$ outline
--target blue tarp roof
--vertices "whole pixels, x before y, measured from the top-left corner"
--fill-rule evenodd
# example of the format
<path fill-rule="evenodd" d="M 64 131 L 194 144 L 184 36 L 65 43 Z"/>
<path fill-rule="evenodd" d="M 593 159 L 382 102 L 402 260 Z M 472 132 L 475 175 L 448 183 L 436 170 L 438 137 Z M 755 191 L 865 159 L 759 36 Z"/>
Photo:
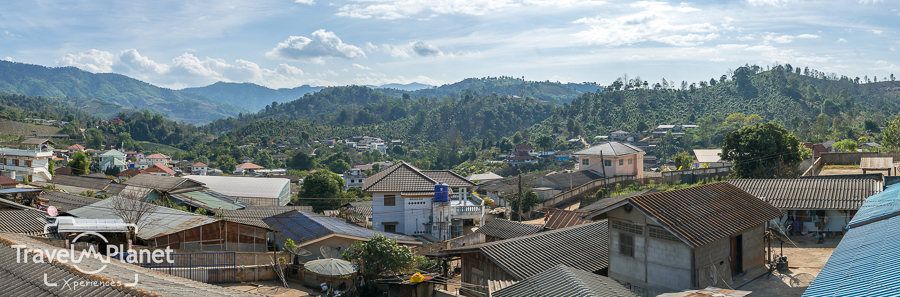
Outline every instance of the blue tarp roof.
<path fill-rule="evenodd" d="M 343 219 L 321 215 L 295 211 L 291 211 L 263 219 L 264 222 L 280 233 L 279 237 L 289 238 L 295 241 L 299 247 L 306 243 L 332 234 L 349 236 L 369 239 L 376 233 L 401 242 L 414 243 L 420 243 L 417 239 L 404 235 L 366 229 L 357 225 L 348 223 Z"/>
<path fill-rule="evenodd" d="M 894 216 L 900 214 L 900 185 L 886 186 L 884 191 L 880 193 L 867 198 L 854 217 L 848 224 L 849 228 L 853 228 L 870 223 L 874 220 L 882 219 Z"/>
<path fill-rule="evenodd" d="M 900 296 L 900 216 L 871 223 L 850 229 L 842 240 L 818 275 L 802 296 L 806 297 L 827 296 L 831 297 L 844 296 Z"/>

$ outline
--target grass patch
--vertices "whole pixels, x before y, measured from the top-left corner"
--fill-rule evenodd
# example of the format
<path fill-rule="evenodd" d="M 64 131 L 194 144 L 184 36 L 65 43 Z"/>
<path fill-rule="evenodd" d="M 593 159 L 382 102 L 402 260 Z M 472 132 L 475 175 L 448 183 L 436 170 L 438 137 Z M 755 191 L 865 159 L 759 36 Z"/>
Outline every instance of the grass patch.
<path fill-rule="evenodd" d="M 854 165 L 827 165 L 823 166 L 822 170 L 827 170 L 831 169 L 840 170 L 849 170 L 860 169 L 860 165 L 856 164 Z"/>
<path fill-rule="evenodd" d="M 12 134 L 16 135 L 25 136 L 37 134 L 56 134 L 60 129 L 59 127 L 51 126 L 39 125 L 27 123 L 13 121 L 5 119 L 0 119 L 0 134 Z"/>

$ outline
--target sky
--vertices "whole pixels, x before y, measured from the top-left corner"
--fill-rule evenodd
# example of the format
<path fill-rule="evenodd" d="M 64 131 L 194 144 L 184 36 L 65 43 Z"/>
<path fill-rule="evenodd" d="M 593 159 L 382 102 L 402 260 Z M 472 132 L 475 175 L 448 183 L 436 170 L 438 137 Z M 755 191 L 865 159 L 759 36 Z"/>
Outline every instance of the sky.
<path fill-rule="evenodd" d="M 176 89 L 209 85 L 218 81 L 254 83 L 273 88 L 288 88 L 307 84 L 315 86 L 404 84 L 415 82 L 437 86 L 472 77 L 523 76 L 530 81 L 595 82 L 606 85 L 625 75 L 657 83 L 661 80 L 697 82 L 717 77 L 745 64 L 767 66 L 789 64 L 852 77 L 900 75 L 900 1 L 845 1 L 760 0 L 683 2 L 568 0 L 370 0 L 324 1 L 320 0 L 113 1 L 79 0 L 29 0 L 0 2 L 0 59 L 53 67 L 72 66 L 95 73 L 118 73 L 160 86 Z"/>

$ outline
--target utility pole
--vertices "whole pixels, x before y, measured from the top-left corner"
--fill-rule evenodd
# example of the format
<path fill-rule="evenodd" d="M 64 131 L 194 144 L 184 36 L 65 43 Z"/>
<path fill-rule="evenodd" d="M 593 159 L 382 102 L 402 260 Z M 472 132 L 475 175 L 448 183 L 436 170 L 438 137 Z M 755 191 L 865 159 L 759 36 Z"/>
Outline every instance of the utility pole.
<path fill-rule="evenodd" d="M 521 99 L 524 100 L 525 98 L 525 78 L 524 76 L 522 77 L 523 81 L 522 88 L 522 92 Z"/>
<path fill-rule="evenodd" d="M 521 174 L 519 174 L 518 177 L 518 218 L 520 223 L 522 220 L 523 213 L 522 204 L 523 197 L 522 190 L 522 185 Z"/>
<path fill-rule="evenodd" d="M 601 159 L 601 165 L 604 181 L 604 193 L 607 198 L 609 197 L 609 188 L 607 183 L 608 181 L 608 177 L 606 174 L 605 167 L 605 161 L 604 156 L 602 151 L 602 149 L 600 153 Z"/>

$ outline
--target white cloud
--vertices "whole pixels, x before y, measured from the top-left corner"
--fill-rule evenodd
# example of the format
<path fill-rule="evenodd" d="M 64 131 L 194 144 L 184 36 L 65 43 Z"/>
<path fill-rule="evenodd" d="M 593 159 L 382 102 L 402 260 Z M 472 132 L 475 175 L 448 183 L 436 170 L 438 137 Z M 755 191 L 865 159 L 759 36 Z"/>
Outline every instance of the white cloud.
<path fill-rule="evenodd" d="M 371 68 L 358 64 L 355 63 L 351 65 L 356 69 L 365 70 L 371 70 Z"/>
<path fill-rule="evenodd" d="M 790 35 L 785 35 L 777 36 L 774 34 L 768 34 L 764 39 L 764 44 L 768 44 L 770 42 L 780 43 L 782 44 L 786 43 L 790 43 L 793 41 L 794 37 Z"/>
<path fill-rule="evenodd" d="M 12 62 L 13 61 L 11 57 L 8 56 L 3 59 L 6 61 Z"/>
<path fill-rule="evenodd" d="M 335 57 L 349 59 L 366 58 L 365 53 L 358 47 L 343 43 L 342 40 L 333 33 L 321 29 L 312 33 L 312 39 L 301 36 L 291 36 L 285 41 L 280 43 L 270 51 L 266 53 L 266 57 L 277 59 L 283 59 L 301 61 L 306 61 L 320 64 L 324 64 L 324 58 Z"/>
<path fill-rule="evenodd" d="M 879 35 L 880 35 L 884 32 L 881 30 L 872 30 L 873 33 Z"/>
<path fill-rule="evenodd" d="M 876 67 L 871 68 L 874 70 L 882 70 L 894 72 L 900 72 L 900 68 L 896 65 L 883 60 L 879 60 L 875 63 Z"/>
<path fill-rule="evenodd" d="M 872 4 L 879 3 L 883 3 L 883 0 L 859 0 L 859 3 L 863 4 L 867 4 L 872 3 Z"/>
<path fill-rule="evenodd" d="M 896 51 L 896 47 L 890 47 L 889 50 L 892 51 Z"/>
<path fill-rule="evenodd" d="M 819 39 L 820 37 L 821 36 L 810 34 L 801 34 L 796 37 L 796 38 L 803 39 Z"/>
<path fill-rule="evenodd" d="M 722 62 L 727 60 L 723 58 L 712 58 L 714 59 L 710 59 L 709 61 L 714 62 Z"/>
<path fill-rule="evenodd" d="M 843 38 L 840 38 L 836 41 L 840 43 L 844 43 L 848 42 L 847 40 Z"/>
<path fill-rule="evenodd" d="M 652 41 L 679 46 L 691 46 L 701 44 L 706 41 L 712 40 L 720 36 L 715 33 L 719 29 L 708 22 L 698 22 L 694 21 L 700 16 L 700 10 L 683 3 L 677 6 L 661 2 L 638 2 L 629 5 L 629 10 L 638 12 L 613 18 L 596 17 L 592 18 L 581 18 L 572 23 L 589 25 L 589 29 L 574 34 L 578 39 L 589 44 L 616 46 Z"/>
<path fill-rule="evenodd" d="M 261 68 L 255 63 L 240 59 L 230 63 L 221 59 L 207 58 L 199 58 L 189 53 L 185 53 L 175 58 L 168 64 L 156 62 L 133 49 L 124 50 L 117 55 L 104 51 L 93 49 L 84 52 L 73 54 L 68 54 L 56 61 L 59 66 L 73 66 L 87 71 L 96 73 L 115 72 L 167 87 L 177 88 L 206 85 L 219 81 L 234 82 L 251 82 L 262 85 L 269 85 L 275 87 L 291 87 L 310 82 L 304 77 L 304 72 L 300 69 L 283 63 L 272 69 Z"/>
<path fill-rule="evenodd" d="M 439 56 L 444 54 L 436 47 L 425 43 L 421 41 L 417 41 L 411 44 L 413 52 L 420 56 Z"/>
<path fill-rule="evenodd" d="M 776 7 L 785 5 L 793 1 L 791 0 L 748 0 L 747 2 L 752 5 L 755 6 L 763 6 L 765 5 L 776 6 Z"/>
<path fill-rule="evenodd" d="M 314 5 L 315 3 L 315 1 L 313 0 L 295 0 L 295 3 L 309 5 Z"/>
<path fill-rule="evenodd" d="M 498 12 L 506 9 L 527 6 L 539 6 L 568 7 L 584 5 L 589 6 L 601 5 L 606 3 L 605 1 L 587 0 L 493 0 L 489 1 L 479 0 L 352 0 L 358 4 L 345 4 L 339 8 L 338 16 L 365 19 L 373 18 L 382 19 L 392 19 L 411 18 L 417 16 L 422 20 L 433 18 L 442 15 L 470 15 L 479 16 Z"/>
<path fill-rule="evenodd" d="M 366 49 L 370 52 L 382 52 L 387 53 L 394 57 L 406 58 L 410 58 L 414 56 L 421 56 L 425 57 L 430 56 L 444 56 L 444 54 L 441 50 L 434 46 L 421 41 L 414 41 L 407 44 L 398 46 L 387 44 L 382 44 L 380 47 L 369 42 L 366 45 Z M 454 56 L 452 53 L 450 56 Z"/>

